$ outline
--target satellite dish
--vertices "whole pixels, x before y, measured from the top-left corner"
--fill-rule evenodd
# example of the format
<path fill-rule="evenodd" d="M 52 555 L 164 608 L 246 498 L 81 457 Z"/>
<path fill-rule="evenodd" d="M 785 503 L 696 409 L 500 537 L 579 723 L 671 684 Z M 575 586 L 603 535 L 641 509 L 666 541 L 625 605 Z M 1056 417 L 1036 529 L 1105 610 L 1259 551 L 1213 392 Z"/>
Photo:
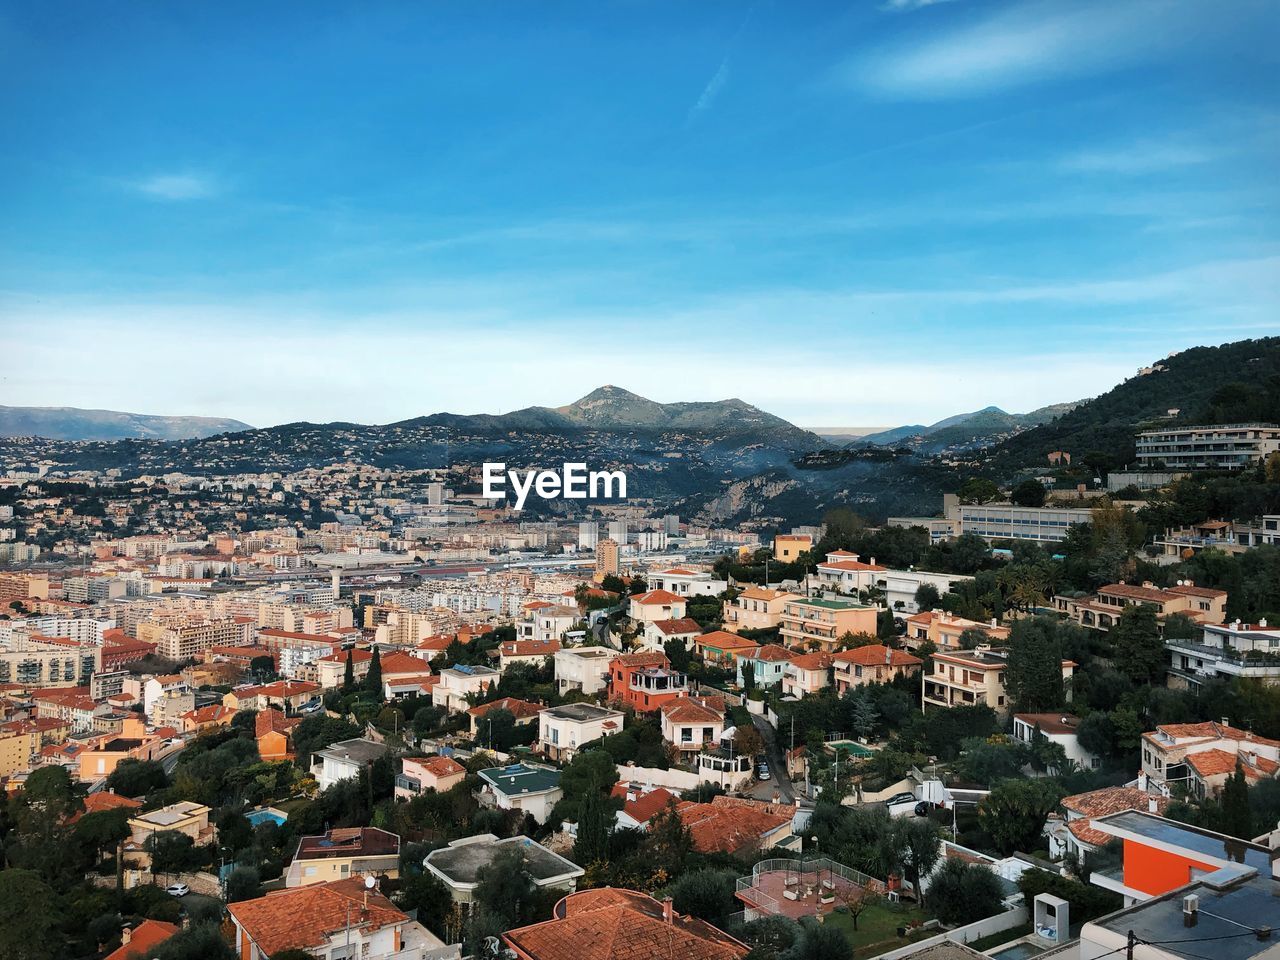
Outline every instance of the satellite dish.
<path fill-rule="evenodd" d="M 374 876 L 370 875 L 365 878 L 365 885 L 367 889 L 372 890 L 375 888 L 377 880 Z"/>

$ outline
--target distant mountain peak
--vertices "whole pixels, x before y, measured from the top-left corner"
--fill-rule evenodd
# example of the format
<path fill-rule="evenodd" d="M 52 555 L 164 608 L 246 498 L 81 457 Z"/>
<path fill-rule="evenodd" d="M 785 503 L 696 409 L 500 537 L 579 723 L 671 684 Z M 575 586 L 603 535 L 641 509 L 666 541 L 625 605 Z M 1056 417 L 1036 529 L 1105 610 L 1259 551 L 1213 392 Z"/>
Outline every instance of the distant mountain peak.
<path fill-rule="evenodd" d="M 110 441 L 126 439 L 186 440 L 254 429 L 250 425 L 234 419 L 208 417 L 151 415 L 109 410 L 68 407 L 30 407 L 0 406 L 0 437 L 38 436 L 56 440 Z"/>

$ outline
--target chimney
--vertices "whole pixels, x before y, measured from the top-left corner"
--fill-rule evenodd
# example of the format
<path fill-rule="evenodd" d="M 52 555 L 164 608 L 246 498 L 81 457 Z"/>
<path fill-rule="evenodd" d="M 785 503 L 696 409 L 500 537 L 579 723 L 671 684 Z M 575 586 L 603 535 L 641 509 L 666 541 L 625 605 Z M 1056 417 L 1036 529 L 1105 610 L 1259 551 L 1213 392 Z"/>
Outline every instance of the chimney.
<path fill-rule="evenodd" d="M 1268 626 L 1266 617 L 1259 619 L 1259 627 L 1264 629 Z"/>
<path fill-rule="evenodd" d="M 662 900 L 663 910 L 663 918 L 666 923 L 671 924 L 674 922 L 674 914 L 673 901 L 671 897 L 667 896 Z"/>
<path fill-rule="evenodd" d="M 885 665 L 892 665 L 892 649 L 886 646 L 885 659 Z"/>
<path fill-rule="evenodd" d="M 1148 812 L 1152 814 L 1157 814 L 1158 810 L 1158 802 L 1156 798 L 1153 797 L 1148 799 Z"/>
<path fill-rule="evenodd" d="M 124 946 L 128 945 L 132 939 L 133 929 L 131 925 L 126 924 L 122 927 L 121 936 L 121 945 Z"/>
<path fill-rule="evenodd" d="M 1199 898 L 1196 894 L 1190 894 L 1183 897 L 1182 901 L 1183 907 L 1183 915 L 1184 927 L 1193 927 L 1197 925 L 1198 920 Z"/>

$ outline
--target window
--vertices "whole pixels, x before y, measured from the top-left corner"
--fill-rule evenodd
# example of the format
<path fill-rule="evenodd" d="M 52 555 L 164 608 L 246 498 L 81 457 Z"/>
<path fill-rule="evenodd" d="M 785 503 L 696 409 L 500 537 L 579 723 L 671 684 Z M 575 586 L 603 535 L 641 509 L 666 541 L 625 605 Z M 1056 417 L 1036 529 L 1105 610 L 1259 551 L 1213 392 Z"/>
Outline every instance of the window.
<path fill-rule="evenodd" d="M 688 727 L 681 727 L 681 743 L 692 743 L 692 728 Z"/>

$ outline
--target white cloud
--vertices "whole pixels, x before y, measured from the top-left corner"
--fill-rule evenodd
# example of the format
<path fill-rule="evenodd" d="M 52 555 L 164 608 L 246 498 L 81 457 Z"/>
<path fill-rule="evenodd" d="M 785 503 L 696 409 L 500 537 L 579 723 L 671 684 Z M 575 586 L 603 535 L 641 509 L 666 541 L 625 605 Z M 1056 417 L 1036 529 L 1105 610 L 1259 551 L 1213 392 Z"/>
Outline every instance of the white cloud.
<path fill-rule="evenodd" d="M 217 194 L 217 186 L 214 180 L 208 176 L 191 173 L 155 175 L 135 182 L 132 186 L 143 195 L 155 200 L 164 201 L 182 201 L 206 199 Z"/>
<path fill-rule="evenodd" d="M 886 0 L 879 9 L 889 12 L 908 12 L 952 1 L 953 0 Z"/>
<path fill-rule="evenodd" d="M 1173 142 L 1138 141 L 1124 147 L 1081 151 L 1063 158 L 1058 165 L 1060 169 L 1069 172 L 1132 175 L 1176 169 L 1210 162 L 1219 156 L 1218 152 L 1198 146 Z"/>
<path fill-rule="evenodd" d="M 722 60 L 716 72 L 710 79 L 702 91 L 698 99 L 690 109 L 686 121 L 691 122 L 711 107 L 728 81 L 730 70 L 730 59 L 727 54 Z"/>
<path fill-rule="evenodd" d="M 855 58 L 836 71 L 839 81 L 888 97 L 912 99 L 942 99 L 970 96 L 1066 76 L 1096 74 L 1150 60 L 1196 39 L 1200 32 L 1211 28 L 1209 20 L 1221 14 L 1211 5 L 1193 0 L 1098 0 L 1064 3 L 1053 0 L 1039 0 L 1006 8 L 978 22 L 910 43 L 884 53 Z"/>

